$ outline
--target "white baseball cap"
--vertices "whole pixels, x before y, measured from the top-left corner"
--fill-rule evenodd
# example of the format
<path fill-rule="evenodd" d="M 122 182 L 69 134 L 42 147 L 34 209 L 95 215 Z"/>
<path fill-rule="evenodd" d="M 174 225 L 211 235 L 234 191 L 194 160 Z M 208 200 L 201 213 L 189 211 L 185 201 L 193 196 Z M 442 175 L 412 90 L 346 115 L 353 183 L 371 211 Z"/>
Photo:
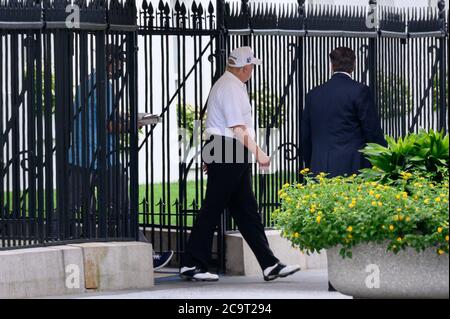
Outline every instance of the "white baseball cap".
<path fill-rule="evenodd" d="M 262 64 L 262 60 L 255 58 L 254 55 L 253 51 L 250 46 L 246 46 L 244 47 L 240 47 L 233 50 L 229 55 L 227 65 L 231 67 L 241 67 L 252 64 L 256 65 L 260 65 Z"/>

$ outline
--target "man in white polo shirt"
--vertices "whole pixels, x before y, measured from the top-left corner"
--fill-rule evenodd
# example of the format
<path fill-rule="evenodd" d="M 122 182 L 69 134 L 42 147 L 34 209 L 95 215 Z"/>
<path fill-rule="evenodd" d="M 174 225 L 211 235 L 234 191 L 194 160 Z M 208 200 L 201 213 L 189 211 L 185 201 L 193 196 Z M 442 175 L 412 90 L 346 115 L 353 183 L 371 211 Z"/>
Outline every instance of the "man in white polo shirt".
<path fill-rule="evenodd" d="M 279 262 L 270 249 L 258 209 L 257 202 L 252 189 L 251 176 L 252 167 L 251 160 L 252 153 L 262 169 L 270 167 L 270 157 L 256 144 L 251 105 L 245 83 L 251 78 L 255 64 L 260 66 L 261 60 L 255 58 L 252 50 L 249 46 L 235 49 L 230 55 L 227 64 L 227 71 L 212 87 L 208 100 L 207 108 L 206 133 L 208 140 L 203 149 L 202 156 L 208 176 L 206 195 L 201 210 L 192 230 L 183 258 L 183 266 L 180 271 L 181 277 L 187 280 L 202 281 L 218 281 L 218 276 L 207 271 L 211 255 L 214 231 L 219 222 L 224 209 L 228 208 L 240 231 L 254 253 L 263 271 L 263 276 L 266 281 L 290 275 L 300 270 L 299 265 L 287 266 Z"/>

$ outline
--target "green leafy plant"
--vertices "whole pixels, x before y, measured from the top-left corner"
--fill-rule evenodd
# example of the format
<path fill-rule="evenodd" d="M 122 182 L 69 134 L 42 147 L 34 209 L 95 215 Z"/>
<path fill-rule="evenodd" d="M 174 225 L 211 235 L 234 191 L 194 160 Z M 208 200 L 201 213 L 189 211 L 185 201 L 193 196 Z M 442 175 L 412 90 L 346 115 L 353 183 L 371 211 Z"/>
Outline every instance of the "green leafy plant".
<path fill-rule="evenodd" d="M 378 76 L 379 85 L 378 104 L 380 108 L 380 116 L 384 119 L 388 119 L 397 117 L 401 117 L 412 111 L 413 100 L 411 90 L 407 81 L 400 75 L 393 73 L 384 74 L 380 72 Z M 395 90 L 391 89 L 395 87 Z"/>
<path fill-rule="evenodd" d="M 51 114 L 55 113 L 56 98 L 55 85 L 55 74 L 51 73 L 50 76 L 50 83 L 43 83 L 46 75 L 45 69 L 41 71 L 41 81 L 38 81 L 37 76 L 37 71 L 35 66 L 33 75 L 34 79 L 35 101 L 34 100 L 35 106 L 35 114 L 39 113 L 38 102 L 39 101 L 37 91 L 38 93 L 38 86 L 41 86 L 41 93 L 42 91 L 41 98 L 42 103 L 41 106 L 41 111 L 42 115 L 45 115 L 46 107 L 48 104 L 51 108 Z M 46 101 L 47 97 L 47 91 L 49 91 L 49 101 Z M 27 71 L 25 74 L 25 78 L 29 77 Z M 47 84 L 47 87 L 44 85 Z"/>
<path fill-rule="evenodd" d="M 370 169 L 366 169 L 362 170 L 362 176 L 371 180 L 379 180 L 384 183 L 394 182 L 403 178 L 402 172 L 413 172 L 422 176 L 428 174 L 433 174 L 432 178 L 437 181 L 443 180 L 443 170 L 448 168 L 449 160 L 449 134 L 445 135 L 441 132 L 437 132 L 433 130 L 427 132 L 423 130 L 416 134 L 409 134 L 403 138 L 394 139 L 390 137 L 386 137 L 388 143 L 387 147 L 376 144 L 369 144 L 361 151 L 374 167 Z"/>
<path fill-rule="evenodd" d="M 200 121 L 199 118 L 200 114 L 200 108 L 194 106 L 190 104 L 185 104 L 187 105 L 177 105 L 177 112 L 178 122 L 181 126 L 180 127 L 186 129 L 189 135 L 189 138 L 192 137 L 194 130 L 194 125 L 195 121 Z M 206 116 L 203 116 L 202 121 L 201 119 L 201 126 L 200 130 L 205 127 L 205 124 Z M 198 110 L 197 115 L 196 113 L 196 109 Z"/>
<path fill-rule="evenodd" d="M 432 94 L 433 101 L 433 105 L 432 107 L 433 111 L 436 111 L 440 109 L 439 101 L 440 99 L 440 87 L 438 79 L 438 74 L 436 74 L 433 78 L 433 96 Z M 448 92 L 449 94 L 448 90 L 444 90 L 446 91 L 445 94 L 446 105 L 448 106 L 449 105 Z M 445 83 L 448 83 L 448 73 L 446 74 Z"/>
<path fill-rule="evenodd" d="M 449 206 L 448 169 L 445 174 L 446 178 L 441 182 L 413 174 L 407 179 L 402 179 L 400 184 L 386 185 L 379 182 L 366 180 L 360 176 L 328 178 L 323 174 L 313 178 L 306 170 L 302 171 L 305 176 L 306 184 L 284 185 L 279 192 L 281 207 L 273 212 L 273 217 L 278 228 L 282 230 L 282 235 L 291 241 L 293 245 L 309 253 L 338 246 L 343 257 L 352 257 L 351 248 L 357 244 L 370 242 L 383 243 L 388 242 L 388 250 L 396 253 L 408 247 L 421 251 L 430 248 L 435 249 L 438 254 L 448 254 L 449 226 Z"/>
<path fill-rule="evenodd" d="M 267 85 L 263 85 L 261 90 L 257 90 L 251 93 L 250 94 L 250 99 L 256 103 L 258 114 L 258 127 L 263 128 L 280 128 L 284 121 L 284 108 L 279 105 L 280 101 L 280 97 L 270 91 Z"/>

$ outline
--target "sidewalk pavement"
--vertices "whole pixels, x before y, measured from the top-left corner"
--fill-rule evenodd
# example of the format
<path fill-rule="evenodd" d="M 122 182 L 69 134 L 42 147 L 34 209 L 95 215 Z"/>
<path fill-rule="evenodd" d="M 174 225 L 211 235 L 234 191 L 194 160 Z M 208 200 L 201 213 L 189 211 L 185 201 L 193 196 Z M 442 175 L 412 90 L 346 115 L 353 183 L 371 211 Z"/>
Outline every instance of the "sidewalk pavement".
<path fill-rule="evenodd" d="M 350 299 L 351 297 L 335 292 L 328 292 L 328 281 L 326 268 L 318 270 L 307 270 L 299 272 L 287 278 L 281 278 L 271 282 L 265 282 L 261 276 L 221 276 L 219 281 L 214 283 L 194 282 L 189 282 L 181 280 L 175 273 L 168 277 L 160 277 L 155 279 L 155 287 L 150 290 L 144 291 L 127 291 L 92 293 L 88 293 L 83 295 L 71 296 L 65 296 L 61 298 L 114 299 Z"/>

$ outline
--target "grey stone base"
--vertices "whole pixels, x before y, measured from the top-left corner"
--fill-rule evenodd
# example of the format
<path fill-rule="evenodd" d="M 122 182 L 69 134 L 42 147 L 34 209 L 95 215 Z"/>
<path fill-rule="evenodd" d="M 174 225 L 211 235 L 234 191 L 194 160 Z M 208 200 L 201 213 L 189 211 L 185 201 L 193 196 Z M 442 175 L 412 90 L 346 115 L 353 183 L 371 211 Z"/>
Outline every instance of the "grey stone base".
<path fill-rule="evenodd" d="M 230 275 L 261 275 L 261 269 L 252 251 L 239 232 L 228 232 L 225 234 L 226 256 L 226 273 Z M 327 257 L 325 252 L 308 255 L 293 247 L 287 239 L 281 237 L 280 232 L 276 230 L 266 230 L 266 235 L 268 238 L 270 246 L 278 259 L 285 263 L 294 264 L 299 264 L 304 269 L 327 269 Z M 169 249 L 168 242 L 170 237 L 172 248 L 176 247 L 177 239 L 175 230 L 169 231 L 166 229 L 161 230 L 155 227 L 154 234 L 154 246 L 156 251 L 165 251 Z M 215 233 L 213 239 L 213 254 L 217 254 L 217 233 Z M 169 263 L 169 267 L 178 268 L 178 259 L 174 257 Z M 151 229 L 147 228 L 145 234 L 147 241 L 152 242 Z M 187 231 L 188 238 L 191 231 Z"/>
<path fill-rule="evenodd" d="M 108 243 L 92 243 L 36 248 L 0 251 L 0 298 L 28 298 L 74 294 L 78 294 L 89 291 L 99 290 L 144 289 L 154 287 L 152 248 L 150 244 L 134 242 L 110 242 Z"/>
<path fill-rule="evenodd" d="M 449 298 L 449 254 L 439 256 L 433 248 L 420 253 L 410 248 L 397 254 L 386 251 L 386 245 L 380 245 L 371 243 L 358 245 L 352 249 L 353 259 L 343 259 L 339 254 L 339 247 L 327 250 L 329 270 L 329 279 L 333 286 L 341 293 L 358 298 Z"/>
<path fill-rule="evenodd" d="M 227 274 L 234 275 L 261 275 L 262 271 L 256 258 L 247 243 L 239 232 L 230 232 L 225 235 L 226 245 L 226 268 Z M 307 255 L 303 253 L 297 248 L 293 248 L 290 242 L 281 236 L 279 231 L 275 230 L 267 230 L 266 233 L 270 246 L 276 257 L 282 262 L 288 264 L 299 264 L 302 269 L 327 269 L 327 258 L 325 253 Z"/>

